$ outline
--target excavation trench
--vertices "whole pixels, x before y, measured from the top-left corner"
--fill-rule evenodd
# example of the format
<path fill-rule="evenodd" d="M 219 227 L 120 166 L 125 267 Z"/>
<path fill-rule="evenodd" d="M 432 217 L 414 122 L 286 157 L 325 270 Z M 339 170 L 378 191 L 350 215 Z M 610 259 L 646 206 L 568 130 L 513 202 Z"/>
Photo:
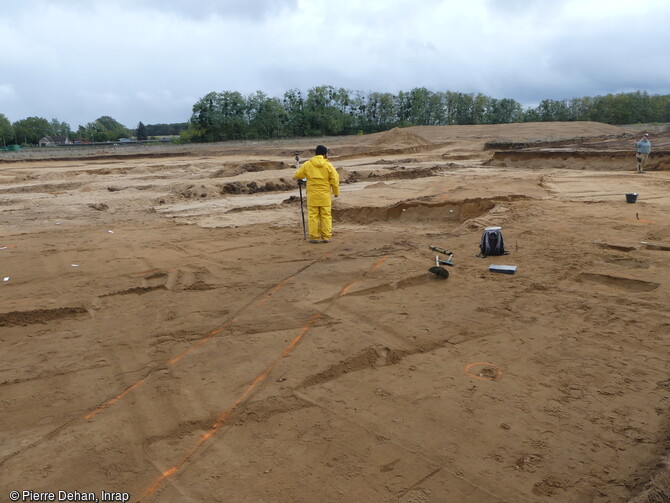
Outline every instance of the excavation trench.
<path fill-rule="evenodd" d="M 453 201 L 436 203 L 431 203 L 416 201 L 404 201 L 385 207 L 333 208 L 333 221 L 340 222 L 363 224 L 379 221 L 387 222 L 391 221 L 423 223 L 435 221 L 459 224 L 467 220 L 481 216 L 490 211 L 496 204 L 495 200 L 485 199 L 474 199 L 457 202 Z"/>
<path fill-rule="evenodd" d="M 621 150 L 609 151 L 590 151 L 570 149 L 496 151 L 490 160 L 483 164 L 487 166 L 524 168 L 533 169 L 553 169 L 551 168 L 586 170 L 632 170 L 636 167 L 634 152 Z M 659 151 L 654 153 L 650 158 L 646 167 L 650 171 L 670 170 L 670 152 Z"/>

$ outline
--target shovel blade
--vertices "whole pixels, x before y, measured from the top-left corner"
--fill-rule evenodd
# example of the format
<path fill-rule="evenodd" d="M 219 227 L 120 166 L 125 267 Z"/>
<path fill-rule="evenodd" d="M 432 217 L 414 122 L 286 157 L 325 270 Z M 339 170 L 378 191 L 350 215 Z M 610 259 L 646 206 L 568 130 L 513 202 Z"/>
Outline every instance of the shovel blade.
<path fill-rule="evenodd" d="M 444 279 L 448 278 L 449 274 L 449 273 L 445 268 L 437 266 L 434 266 L 429 269 L 429 272 L 433 273 L 439 277 Z"/>

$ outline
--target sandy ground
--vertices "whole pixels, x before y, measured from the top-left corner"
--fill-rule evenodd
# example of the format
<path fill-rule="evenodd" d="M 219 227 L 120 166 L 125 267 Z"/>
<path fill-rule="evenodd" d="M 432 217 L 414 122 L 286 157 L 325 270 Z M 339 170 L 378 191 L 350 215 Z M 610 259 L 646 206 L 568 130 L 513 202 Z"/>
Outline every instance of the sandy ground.
<path fill-rule="evenodd" d="M 120 500 L 155 502 L 663 502 L 669 447 L 670 211 L 670 133 L 654 134 L 650 173 L 635 174 L 632 147 L 640 131 L 592 123 L 410 128 L 361 137 L 191 146 L 25 151 L 0 155 L 0 478 L 0 502 L 19 490 L 20 501 L 44 501 L 41 497 Z M 298 187 L 292 179 L 294 150 L 306 161 L 317 143 L 327 144 L 342 180 L 341 196 L 334 202 L 334 237 L 330 244 L 308 244 L 303 238 Z M 483 228 L 501 225 L 509 255 L 477 258 Z M 428 272 L 436 256 L 431 244 L 454 252 L 447 280 Z M 489 272 L 490 264 L 517 265 L 514 276 Z M 636 204 L 627 203 L 625 193 L 639 193 Z"/>

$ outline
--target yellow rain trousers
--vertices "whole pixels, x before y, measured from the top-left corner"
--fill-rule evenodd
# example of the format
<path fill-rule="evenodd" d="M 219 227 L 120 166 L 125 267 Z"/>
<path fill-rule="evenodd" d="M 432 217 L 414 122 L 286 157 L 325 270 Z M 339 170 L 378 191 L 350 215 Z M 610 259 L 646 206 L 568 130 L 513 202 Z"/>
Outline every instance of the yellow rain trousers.
<path fill-rule="evenodd" d="M 310 240 L 324 239 L 329 240 L 332 235 L 331 193 L 337 197 L 339 193 L 339 175 L 331 163 L 323 155 L 317 155 L 306 162 L 296 170 L 294 177 L 298 179 L 307 178 L 306 192 L 308 211 L 308 227 Z"/>

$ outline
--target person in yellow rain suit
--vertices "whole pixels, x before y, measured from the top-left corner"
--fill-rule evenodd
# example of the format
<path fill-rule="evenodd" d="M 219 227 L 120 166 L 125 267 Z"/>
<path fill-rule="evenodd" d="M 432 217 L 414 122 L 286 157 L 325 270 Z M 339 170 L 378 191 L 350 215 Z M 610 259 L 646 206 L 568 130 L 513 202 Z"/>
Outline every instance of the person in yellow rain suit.
<path fill-rule="evenodd" d="M 296 170 L 294 177 L 300 180 L 306 178 L 306 192 L 308 212 L 309 243 L 318 243 L 320 239 L 325 243 L 329 242 L 332 236 L 331 192 L 337 198 L 339 194 L 339 175 L 333 166 L 327 159 L 328 149 L 322 145 L 318 145 L 315 150 L 316 155 L 306 162 Z"/>

